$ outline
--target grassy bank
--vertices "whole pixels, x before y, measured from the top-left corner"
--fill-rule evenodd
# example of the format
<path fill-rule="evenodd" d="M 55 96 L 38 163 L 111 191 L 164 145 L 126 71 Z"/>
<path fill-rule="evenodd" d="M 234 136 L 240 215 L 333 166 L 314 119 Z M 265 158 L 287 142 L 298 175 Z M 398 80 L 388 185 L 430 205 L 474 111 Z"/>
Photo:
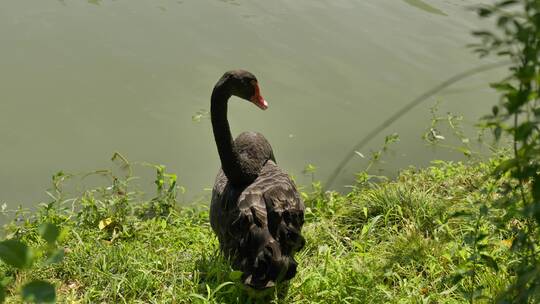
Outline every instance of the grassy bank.
<path fill-rule="evenodd" d="M 466 303 L 471 292 L 480 293 L 489 302 L 509 283 L 512 263 L 510 226 L 506 231 L 490 224 L 489 217 L 500 216 L 496 211 L 486 211 L 484 203 L 496 200 L 498 185 L 485 176 L 495 167 L 495 162 L 468 164 L 439 162 L 424 170 L 409 169 L 401 173 L 396 180 L 373 184 L 358 184 L 349 194 L 323 193 L 316 185 L 302 189 L 307 208 L 304 232 L 308 245 L 298 255 L 299 273 L 291 282 L 283 303 Z M 30 270 L 17 270 L 2 264 L 0 273 L 6 273 L 7 302 L 20 302 L 19 291 L 23 283 L 33 279 L 44 279 L 53 283 L 57 291 L 57 300 L 61 302 L 105 303 L 234 303 L 247 300 L 246 292 L 236 282 L 237 275 L 219 255 L 217 241 L 210 230 L 207 207 L 172 208 L 176 188 L 175 178 L 158 171 L 158 194 L 153 200 L 140 203 L 138 197 L 125 180 L 113 179 L 112 186 L 91 190 L 73 200 L 63 197 L 57 187 L 54 201 L 41 207 L 37 215 L 22 217 L 6 227 L 9 238 L 20 238 L 35 249 L 46 245 L 38 233 L 38 223 L 49 222 L 57 225 L 63 229 L 57 244 L 66 254 L 61 262 L 45 265 L 43 257 L 38 257 Z"/>

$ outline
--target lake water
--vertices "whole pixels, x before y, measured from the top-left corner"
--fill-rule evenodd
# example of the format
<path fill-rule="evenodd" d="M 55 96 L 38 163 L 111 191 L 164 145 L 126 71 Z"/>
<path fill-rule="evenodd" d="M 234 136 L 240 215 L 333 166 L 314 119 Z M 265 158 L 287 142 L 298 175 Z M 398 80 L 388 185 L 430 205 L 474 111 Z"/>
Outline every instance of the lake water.
<path fill-rule="evenodd" d="M 304 184 L 310 180 L 300 172 L 309 163 L 317 166 L 316 178 L 325 179 L 354 144 L 399 108 L 453 75 L 482 64 L 465 45 L 474 41 L 469 32 L 484 26 L 468 8 L 479 1 L 459 0 L 185 0 L 176 1 L 154 0 L 1 0 L 0 12 L 0 202 L 31 204 L 47 198 L 44 190 L 50 186 L 50 175 L 60 170 L 77 174 L 111 166 L 110 156 L 118 150 L 131 160 L 165 164 L 169 171 L 177 174 L 191 197 L 207 193 L 204 189 L 212 186 L 219 164 L 208 117 L 196 122 L 192 118 L 199 110 L 209 110 L 209 97 L 214 83 L 226 70 L 239 67 L 250 70 L 259 78 L 262 92 L 271 107 L 266 111 L 232 99 L 228 117 L 234 134 L 249 130 L 262 132 L 272 144 L 279 164 Z M 441 91 L 387 128 L 359 152 L 367 155 L 382 144 L 385 135 L 398 132 L 401 139 L 388 155 L 384 170 L 389 175 L 409 165 L 426 165 L 433 158 L 458 159 L 461 153 L 441 149 L 434 151 L 423 143 L 421 136 L 430 125 L 430 107 L 439 102 L 442 115 L 448 111 L 465 115 L 465 125 L 470 126 L 498 99 L 486 84 L 500 78 L 505 68 L 499 68 L 472 76 Z M 364 168 L 367 161 L 359 157 L 352 160 L 336 182 L 336 190 L 352 182 L 354 171 Z M 150 177 L 151 169 L 139 169 L 139 174 Z M 153 179 L 147 179 L 142 185 L 149 188 Z"/>

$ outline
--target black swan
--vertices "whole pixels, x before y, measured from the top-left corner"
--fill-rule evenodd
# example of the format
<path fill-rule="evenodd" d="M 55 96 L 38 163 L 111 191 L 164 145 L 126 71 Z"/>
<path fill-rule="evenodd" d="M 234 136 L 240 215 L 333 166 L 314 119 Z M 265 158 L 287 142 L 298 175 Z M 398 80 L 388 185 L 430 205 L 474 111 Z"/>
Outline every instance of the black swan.
<path fill-rule="evenodd" d="M 259 290 L 276 286 L 276 283 L 288 280 L 296 275 L 297 263 L 294 259 L 294 254 L 304 246 L 305 241 L 301 234 L 301 230 L 304 220 L 304 206 L 295 185 L 288 175 L 277 166 L 271 146 L 262 134 L 251 132 L 241 133 L 233 142 L 227 118 L 228 99 L 233 95 L 251 102 L 264 110 L 269 106 L 260 94 L 258 83 L 254 75 L 244 70 L 233 70 L 225 73 L 214 87 L 211 98 L 211 119 L 213 131 L 221 162 L 221 169 L 218 173 L 213 189 L 210 212 L 211 225 L 218 238 L 221 250 L 231 262 L 233 268 L 242 272 L 241 279 L 244 285 Z"/>

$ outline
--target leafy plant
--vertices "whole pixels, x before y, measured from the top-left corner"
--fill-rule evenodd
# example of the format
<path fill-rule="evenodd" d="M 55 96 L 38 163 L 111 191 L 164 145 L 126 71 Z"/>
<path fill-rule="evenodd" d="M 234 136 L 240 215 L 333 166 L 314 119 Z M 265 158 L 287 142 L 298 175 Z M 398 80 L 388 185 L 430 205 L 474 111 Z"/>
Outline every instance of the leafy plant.
<path fill-rule="evenodd" d="M 391 146 L 399 141 L 399 137 L 398 133 L 394 133 L 386 136 L 385 137 L 384 143 L 380 149 L 375 151 L 371 151 L 369 156 L 368 163 L 364 170 L 359 171 L 356 175 L 356 185 L 351 188 L 361 187 L 367 185 L 374 180 L 385 180 L 387 177 L 371 174 L 370 172 L 373 166 L 379 163 L 383 162 L 382 159 L 383 154 L 388 151 Z M 362 158 L 365 158 L 364 154 L 358 151 L 355 151 L 356 154 Z"/>
<path fill-rule="evenodd" d="M 499 0 L 490 5 L 477 6 L 476 11 L 481 18 L 494 18 L 498 31 L 477 31 L 472 34 L 480 38 L 481 42 L 472 46 L 480 56 L 496 55 L 509 58 L 512 62 L 507 78 L 490 86 L 501 94 L 500 103 L 492 108 L 491 114 L 484 118 L 483 125 L 492 129 L 496 140 L 507 137 L 512 141 L 512 156 L 500 164 L 493 173 L 496 177 L 510 178 L 501 189 L 497 206 L 506 212 L 498 223 L 499 227 L 512 227 L 512 249 L 518 261 L 514 269 L 516 278 L 505 293 L 500 296 L 500 300 L 504 302 L 526 303 L 540 301 L 540 261 L 538 255 L 540 215 L 540 105 L 539 101 L 540 91 L 540 0 Z"/>
<path fill-rule="evenodd" d="M 192 115 L 192 121 L 196 123 L 200 123 L 203 119 L 208 119 L 210 116 L 209 110 L 201 109 L 196 112 L 196 113 Z"/>
<path fill-rule="evenodd" d="M 30 271 L 40 265 L 35 265 L 36 260 L 41 260 L 43 265 L 48 265 L 62 261 L 64 254 L 63 248 L 57 249 L 56 244 L 57 240 L 61 237 L 61 231 L 59 227 L 50 223 L 45 223 L 40 225 L 38 231 L 41 238 L 45 241 L 45 245 L 34 248 L 30 248 L 21 240 L 10 239 L 0 242 L 0 259 L 5 263 L 18 271 Z M 56 297 L 56 293 L 54 285 L 44 280 L 33 280 L 24 284 L 21 289 L 21 294 L 22 300 L 26 302 L 43 303 L 50 303 L 55 301 Z M 5 289 L 11 280 L 3 280 L 0 284 L 0 302 L 4 302 L 6 293 Z M 45 259 L 38 258 L 45 255 Z"/>
<path fill-rule="evenodd" d="M 454 114 L 449 112 L 444 115 L 439 114 L 439 103 L 430 108 L 431 116 L 431 123 L 429 129 L 423 134 L 422 139 L 432 146 L 437 146 L 458 151 L 470 159 L 475 153 L 471 147 L 469 138 L 466 134 L 463 127 L 463 116 Z M 452 135 L 459 140 L 459 144 L 455 145 L 442 143 L 448 140 L 443 134 L 444 133 L 440 130 L 444 128 L 449 129 Z"/>
<path fill-rule="evenodd" d="M 146 217 L 167 216 L 176 207 L 178 192 L 183 194 L 187 191 L 183 186 L 179 186 L 177 182 L 178 178 L 176 174 L 171 174 L 166 172 L 166 167 L 163 165 L 149 165 L 156 169 L 156 176 L 154 183 L 156 186 L 156 195 L 145 208 L 141 214 L 142 216 Z"/>

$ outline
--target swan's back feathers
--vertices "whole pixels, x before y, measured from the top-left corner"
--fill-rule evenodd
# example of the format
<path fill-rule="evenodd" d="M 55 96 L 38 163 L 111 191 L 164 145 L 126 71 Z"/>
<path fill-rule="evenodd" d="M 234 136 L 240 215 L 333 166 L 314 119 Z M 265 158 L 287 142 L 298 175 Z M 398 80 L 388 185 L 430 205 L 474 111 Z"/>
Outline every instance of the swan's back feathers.
<path fill-rule="evenodd" d="M 234 147 L 239 158 L 240 165 L 246 181 L 250 184 L 258 177 L 267 160 L 272 160 L 275 162 L 273 151 L 270 144 L 262 134 L 255 132 L 242 132 L 234 141 Z"/>
<path fill-rule="evenodd" d="M 288 175 L 279 168 L 273 160 L 268 160 L 262 168 L 254 182 L 242 189 L 231 187 L 221 169 L 218 174 L 213 191 L 210 214 L 211 224 L 219 239 L 222 251 L 232 260 L 234 268 L 242 271 L 244 283 L 252 287 L 259 289 L 273 286 L 276 282 L 294 277 L 296 270 L 296 262 L 293 257 L 294 253 L 303 247 L 305 242 L 300 233 L 304 218 L 304 206 L 294 184 Z"/>

